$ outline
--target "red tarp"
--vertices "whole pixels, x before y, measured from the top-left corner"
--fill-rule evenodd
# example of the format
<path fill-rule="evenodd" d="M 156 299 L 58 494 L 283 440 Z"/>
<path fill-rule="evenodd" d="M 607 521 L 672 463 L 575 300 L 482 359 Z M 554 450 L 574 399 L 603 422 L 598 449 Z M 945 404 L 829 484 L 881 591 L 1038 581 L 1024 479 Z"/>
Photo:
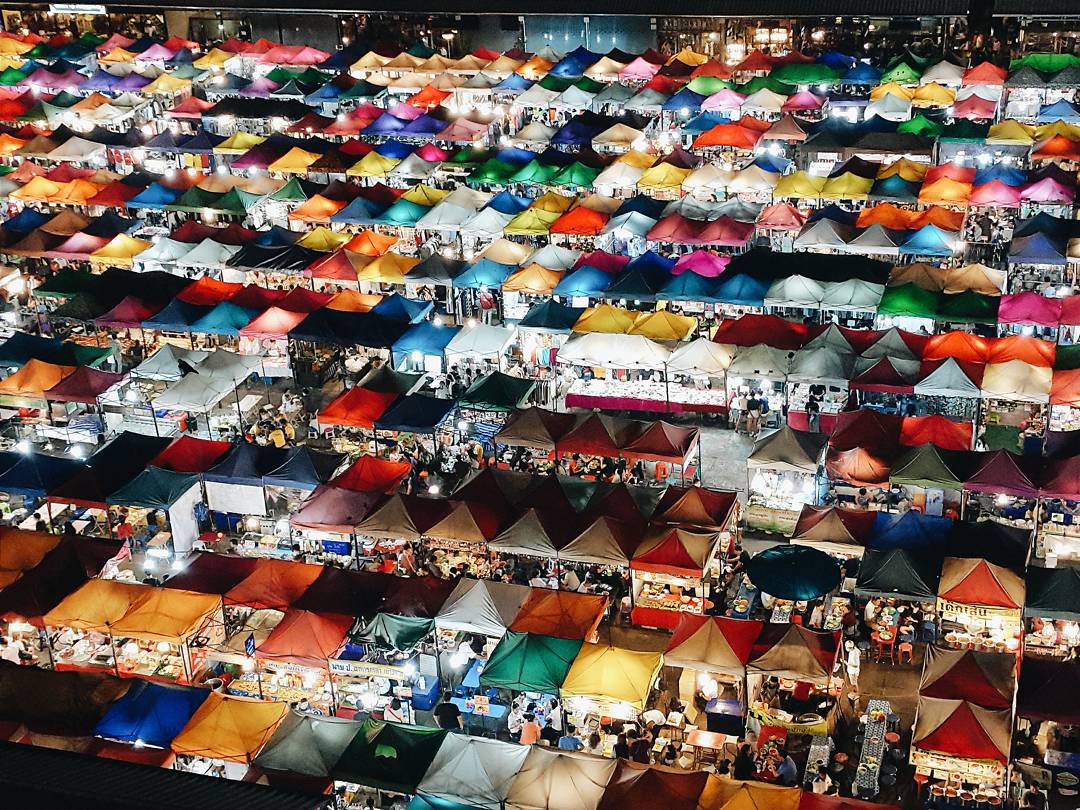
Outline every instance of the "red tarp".
<path fill-rule="evenodd" d="M 150 461 L 148 465 L 171 471 L 185 473 L 199 473 L 204 472 L 220 460 L 232 447 L 231 442 L 208 440 L 189 435 L 181 435 Z"/>
<path fill-rule="evenodd" d="M 1001 656 L 997 653 L 976 653 L 972 651 L 965 651 L 950 668 L 920 690 L 919 694 L 926 697 L 955 700 L 965 700 L 982 707 L 993 709 L 1010 709 L 1012 705 L 1012 693 L 1005 694 L 992 681 L 981 664 L 993 665 L 993 658 Z"/>
<path fill-rule="evenodd" d="M 248 606 L 257 609 L 287 610 L 315 580 L 322 571 L 322 566 L 275 559 L 258 559 L 251 574 L 228 591 L 224 596 L 226 603 Z"/>
<path fill-rule="evenodd" d="M 334 614 L 319 614 L 304 610 L 290 609 L 269 635 L 256 649 L 256 658 L 288 663 L 320 669 L 328 669 L 328 660 L 338 650 L 355 621 L 354 617 Z"/>
<path fill-rule="evenodd" d="M 841 412 L 838 416 L 833 432 L 829 439 L 829 448 L 844 451 L 860 448 L 881 457 L 892 455 L 898 450 L 902 421 L 901 417 L 867 408 L 861 410 Z"/>
<path fill-rule="evenodd" d="M 883 357 L 870 368 L 854 377 L 850 382 L 850 388 L 868 391 L 900 393 L 911 393 L 914 387 L 913 380 L 906 379 L 896 368 L 888 357 Z"/>
<path fill-rule="evenodd" d="M 333 486 L 360 492 L 393 492 L 411 471 L 411 464 L 406 461 L 392 461 L 366 454 L 359 457 L 345 470 L 329 482 Z"/>
<path fill-rule="evenodd" d="M 829 480 L 842 481 L 855 486 L 874 487 L 887 482 L 890 469 L 888 464 L 860 446 L 849 450 L 829 449 L 825 462 L 825 470 Z"/>
<path fill-rule="evenodd" d="M 396 392 L 379 392 L 357 387 L 353 387 L 336 398 L 320 411 L 317 418 L 320 425 L 332 425 L 367 428 L 372 429 L 375 422 L 399 396 Z"/>
<path fill-rule="evenodd" d="M 103 371 L 81 365 L 72 373 L 44 393 L 45 399 L 53 401 L 92 404 L 96 402 L 97 398 L 124 379 L 124 374 Z"/>
<path fill-rule="evenodd" d="M 923 359 L 944 359 L 950 357 L 959 360 L 982 363 L 986 363 L 989 352 L 990 343 L 987 339 L 966 332 L 952 331 L 930 337 L 927 341 L 923 355 Z"/>
<path fill-rule="evenodd" d="M 900 434 L 900 444 L 907 446 L 918 446 L 929 443 L 944 449 L 964 451 L 972 449 L 973 424 L 957 422 L 937 414 L 920 417 L 903 417 Z"/>
<path fill-rule="evenodd" d="M 950 715 L 935 730 L 913 743 L 919 749 L 939 752 L 958 757 L 973 759 L 1007 761 L 1008 753 L 998 748 L 977 717 L 972 705 L 962 701 L 952 711 Z"/>
<path fill-rule="evenodd" d="M 746 314 L 735 320 L 722 320 L 713 338 L 714 342 L 732 344 L 739 346 L 752 346 L 764 343 L 770 347 L 787 350 L 800 349 L 810 338 L 810 328 L 804 324 L 791 322 L 774 315 Z"/>
<path fill-rule="evenodd" d="M 204 275 L 189 285 L 176 295 L 176 299 L 193 305 L 208 306 L 214 306 L 230 298 L 242 289 L 243 284 L 224 282 Z"/>
<path fill-rule="evenodd" d="M 1022 607 L 1002 584 L 986 560 L 978 560 L 973 562 L 969 571 L 955 584 L 938 593 L 939 598 L 962 604 L 970 605 L 1018 609 Z M 1007 569 L 1001 569 L 1008 574 Z"/>

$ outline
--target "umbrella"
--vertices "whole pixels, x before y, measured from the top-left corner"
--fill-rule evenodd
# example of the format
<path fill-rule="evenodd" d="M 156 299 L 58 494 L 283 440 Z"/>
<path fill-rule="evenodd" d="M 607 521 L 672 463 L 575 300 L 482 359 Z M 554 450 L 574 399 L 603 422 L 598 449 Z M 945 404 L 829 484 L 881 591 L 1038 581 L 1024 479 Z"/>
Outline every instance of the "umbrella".
<path fill-rule="evenodd" d="M 833 590 L 840 582 L 839 565 L 827 554 L 815 548 L 793 545 L 772 547 L 753 557 L 747 565 L 747 572 L 752 582 L 767 593 L 779 598 L 799 601 L 817 598 Z"/>

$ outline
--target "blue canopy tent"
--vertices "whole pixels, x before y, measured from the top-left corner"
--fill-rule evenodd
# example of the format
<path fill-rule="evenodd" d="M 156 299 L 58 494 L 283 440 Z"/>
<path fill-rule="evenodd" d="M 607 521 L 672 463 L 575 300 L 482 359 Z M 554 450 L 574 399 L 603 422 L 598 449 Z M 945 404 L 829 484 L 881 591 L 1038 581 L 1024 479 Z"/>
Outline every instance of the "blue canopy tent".
<path fill-rule="evenodd" d="M 416 150 L 416 146 L 395 139 L 391 139 L 375 147 L 374 151 L 384 157 L 402 160 Z M 441 125 L 445 128 L 445 123 Z"/>
<path fill-rule="evenodd" d="M 164 210 L 166 206 L 174 202 L 183 193 L 181 189 L 172 189 L 155 182 L 126 202 L 126 209 Z"/>
<path fill-rule="evenodd" d="M 396 432 L 433 433 L 450 417 L 456 406 L 456 401 L 449 399 L 440 399 L 420 394 L 411 394 L 400 398 L 374 422 L 375 429 Z"/>
<path fill-rule="evenodd" d="M 362 197 L 356 197 L 350 203 L 330 217 L 330 223 L 365 225 L 371 225 L 385 211 L 389 208 L 390 204 L 377 203 Z"/>
<path fill-rule="evenodd" d="M 901 202 L 913 202 L 917 200 L 921 183 L 907 181 L 898 173 L 885 178 L 875 180 L 868 195 L 871 200 L 893 200 Z"/>
<path fill-rule="evenodd" d="M 31 453 L 6 452 L 0 454 L 0 491 L 30 497 L 42 497 L 47 494 L 54 488 L 73 477 L 86 464 L 74 459 Z"/>
<path fill-rule="evenodd" d="M 416 138 L 422 137 L 431 138 L 446 128 L 447 123 L 429 114 L 424 114 L 409 122 L 402 130 L 400 134 Z"/>
<path fill-rule="evenodd" d="M 590 143 L 594 137 L 608 127 L 585 120 L 581 117 L 576 117 L 557 130 L 550 140 L 551 145 L 570 146 L 583 146 Z"/>
<path fill-rule="evenodd" d="M 656 294 L 657 300 L 687 301 L 713 303 L 720 300 L 717 296 L 720 278 L 707 278 L 692 272 L 687 272 L 670 278 Z"/>
<path fill-rule="evenodd" d="M 843 84 L 874 85 L 879 84 L 883 72 L 878 68 L 864 62 L 858 62 L 843 75 L 839 81 Z"/>
<path fill-rule="evenodd" d="M 184 686 L 158 683 L 142 680 L 134 680 L 123 697 L 113 703 L 94 729 L 95 736 L 132 744 L 136 743 L 167 749 L 172 741 L 182 730 L 209 695 L 211 690 Z"/>
<path fill-rule="evenodd" d="M 629 266 L 616 275 L 613 282 L 604 292 L 604 297 L 608 299 L 614 299 L 638 301 L 655 301 L 658 292 L 671 277 L 669 271 L 659 268 L 644 266 L 632 269 Z"/>
<path fill-rule="evenodd" d="M 264 485 L 306 490 L 312 490 L 331 479 L 347 458 L 347 454 L 313 450 L 306 447 L 287 448 L 285 459 L 280 465 L 264 475 L 261 480 Z"/>
<path fill-rule="evenodd" d="M 221 460 L 203 473 L 203 481 L 261 487 L 264 476 L 281 466 L 287 458 L 289 452 L 284 448 L 278 448 L 271 446 L 261 446 L 242 441 L 236 444 Z"/>
<path fill-rule="evenodd" d="M 425 356 L 436 356 L 441 357 L 446 346 L 460 330 L 460 326 L 438 325 L 430 321 L 424 320 L 413 325 L 392 345 L 391 349 L 395 359 L 395 367 L 400 366 L 403 359 L 408 358 L 421 360 Z"/>
<path fill-rule="evenodd" d="M 292 231 L 274 224 L 271 228 L 265 231 L 260 231 L 253 244 L 263 247 L 286 247 L 293 244 L 301 238 L 305 233 L 301 231 Z"/>
<path fill-rule="evenodd" d="M 498 84 L 491 89 L 495 94 L 502 93 L 514 95 L 519 95 L 532 86 L 535 82 L 527 79 L 517 73 L 513 73 Z"/>
<path fill-rule="evenodd" d="M 901 255 L 935 256 L 944 257 L 951 256 L 955 251 L 954 243 L 955 237 L 948 232 L 931 223 L 916 231 L 900 246 L 899 251 Z"/>
<path fill-rule="evenodd" d="M 557 301 L 550 299 L 543 302 L 534 304 L 518 324 L 518 329 L 532 329 L 540 331 L 569 333 L 585 311 L 583 308 L 569 307 Z"/>
<path fill-rule="evenodd" d="M 43 213 L 33 208 L 23 208 L 19 213 L 12 217 L 3 224 L 4 230 L 20 233 L 27 233 L 38 228 L 53 218 L 53 215 Z"/>
<path fill-rule="evenodd" d="M 770 279 L 760 279 L 740 273 L 722 275 L 714 292 L 717 301 L 728 304 L 742 306 L 760 307 L 764 305 L 764 297 L 771 283 Z M 685 277 L 697 275 L 692 273 L 684 273 Z"/>
<path fill-rule="evenodd" d="M 528 208 L 532 200 L 526 197 L 515 195 L 505 190 L 492 197 L 484 207 L 493 209 L 501 214 L 515 215 Z"/>
<path fill-rule="evenodd" d="M 819 55 L 816 61 L 829 67 L 835 70 L 850 71 L 856 64 L 856 58 L 835 50 L 829 50 Z"/>
<path fill-rule="evenodd" d="M 1069 123 L 1080 123 L 1080 110 L 1074 104 L 1063 98 L 1051 104 L 1042 106 L 1036 119 L 1037 123 L 1051 123 L 1059 120 Z"/>
<path fill-rule="evenodd" d="M 498 151 L 494 159 L 503 163 L 515 165 L 524 165 L 537 157 L 537 153 L 529 150 L 517 147 L 507 147 Z"/>
<path fill-rule="evenodd" d="M 213 311 L 215 307 L 207 305 L 195 305 L 174 298 L 166 307 L 150 318 L 142 322 L 143 328 L 177 332 L 188 331 L 193 324 Z"/>
<path fill-rule="evenodd" d="M 413 324 L 422 321 L 433 308 L 433 303 L 429 301 L 421 301 L 407 298 L 401 294 L 395 293 L 382 299 L 372 310 L 375 314 L 397 320 L 403 320 Z"/>
<path fill-rule="evenodd" d="M 662 106 L 662 111 L 672 111 L 677 112 L 686 117 L 699 112 L 703 101 L 705 100 L 706 96 L 694 92 L 686 88 L 684 88 L 666 100 Z"/>
<path fill-rule="evenodd" d="M 361 135 L 366 136 L 388 136 L 398 132 L 403 129 L 408 122 L 406 120 L 398 118 L 387 112 L 381 115 L 361 131 Z"/>
<path fill-rule="evenodd" d="M 656 199 L 650 196 L 639 194 L 624 201 L 614 213 L 612 219 L 631 213 L 638 213 L 655 220 L 661 217 L 665 208 L 669 203 L 664 200 Z"/>
<path fill-rule="evenodd" d="M 590 265 L 585 265 L 564 276 L 552 291 L 552 295 L 571 297 L 597 297 L 609 288 L 615 280 L 615 276 L 605 271 Z"/>
<path fill-rule="evenodd" d="M 106 497 L 106 504 L 167 510 L 200 481 L 197 475 L 166 470 L 155 467 L 148 467 L 123 486 Z"/>
<path fill-rule="evenodd" d="M 925 515 L 912 510 L 900 515 L 883 512 L 876 513 L 871 536 L 866 547 L 879 550 L 939 547 L 952 529 L 953 521 L 948 518 Z"/>
<path fill-rule="evenodd" d="M 1057 243 L 1055 239 L 1041 232 L 1036 232 L 1029 236 L 1012 239 L 1008 260 L 1009 264 L 1062 265 L 1066 264 L 1065 248 Z"/>
<path fill-rule="evenodd" d="M 731 123 L 731 119 L 725 114 L 717 111 L 709 111 L 700 113 L 682 126 L 683 132 L 698 133 L 704 132 L 720 124 L 726 124 Z"/>
<path fill-rule="evenodd" d="M 978 169 L 972 185 L 977 186 L 996 180 L 1011 187 L 1022 187 L 1027 181 L 1025 172 L 1021 169 L 1000 163 L 996 163 L 990 166 Z"/>
<path fill-rule="evenodd" d="M 512 265 L 501 264 L 486 258 L 482 259 L 467 268 L 458 276 L 453 279 L 452 286 L 457 289 L 499 288 L 516 268 Z"/>
<path fill-rule="evenodd" d="M 372 348 L 390 348 L 409 328 L 409 322 L 385 317 L 372 312 L 353 312 L 322 309 L 314 311 L 289 332 L 289 339 L 332 344 L 342 346 L 364 346 Z"/>
<path fill-rule="evenodd" d="M 190 325 L 189 330 L 194 333 L 237 336 L 240 329 L 246 326 L 260 313 L 259 309 L 241 307 L 224 300 L 215 306 L 211 311 Z"/>
<path fill-rule="evenodd" d="M 577 158 L 574 154 L 557 149 L 553 147 L 549 147 L 537 156 L 536 160 L 540 163 L 546 166 L 555 166 L 564 167 L 573 164 Z"/>
<path fill-rule="evenodd" d="M 644 253 L 631 260 L 625 267 L 625 271 L 642 270 L 650 272 L 661 272 L 670 273 L 675 264 L 675 259 L 661 255 L 651 250 L 649 250 Z"/>

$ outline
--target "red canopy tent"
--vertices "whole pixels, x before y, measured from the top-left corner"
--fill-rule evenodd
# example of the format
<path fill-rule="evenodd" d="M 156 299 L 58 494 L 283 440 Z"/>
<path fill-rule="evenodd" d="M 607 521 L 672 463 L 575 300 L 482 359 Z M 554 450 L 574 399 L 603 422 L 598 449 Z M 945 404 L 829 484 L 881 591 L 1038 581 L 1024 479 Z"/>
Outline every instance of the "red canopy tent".
<path fill-rule="evenodd" d="M 307 589 L 315 580 L 324 568 L 320 565 L 311 565 L 291 561 L 261 558 L 257 560 L 252 572 L 223 595 L 226 604 L 241 605 L 257 609 L 271 609 L 286 611 Z"/>
<path fill-rule="evenodd" d="M 360 456 L 346 469 L 329 482 L 334 486 L 361 492 L 394 492 L 411 470 L 411 464 L 406 461 L 393 461 L 366 454 Z"/>
<path fill-rule="evenodd" d="M 139 328 L 144 320 L 148 319 L 158 312 L 162 307 L 158 305 L 151 304 L 132 295 L 125 297 L 110 310 L 93 320 L 96 327 L 129 328 Z"/>
<path fill-rule="evenodd" d="M 786 350 L 801 349 L 810 338 L 810 328 L 806 325 L 789 321 L 774 315 L 746 314 L 736 319 L 721 321 L 713 337 L 714 342 L 730 344 L 738 346 L 752 346 L 764 343 L 771 347 Z"/>
<path fill-rule="evenodd" d="M 1052 342 L 1025 335 L 1011 335 L 1005 337 L 997 338 L 990 341 L 987 359 L 987 363 L 1001 363 L 1013 360 L 1020 360 L 1031 365 L 1042 367 L 1053 367 L 1056 356 L 1056 344 Z"/>
<path fill-rule="evenodd" d="M 596 810 L 623 810 L 634 807 L 663 807 L 667 810 L 697 810 L 699 799 L 710 776 L 705 771 L 686 771 L 677 768 L 642 764 L 620 759 L 607 785 Z"/>
<path fill-rule="evenodd" d="M 764 627 L 764 622 L 715 616 L 701 616 L 680 612 L 665 654 L 665 661 L 668 665 L 738 675 L 742 675 L 753 648 Z"/>
<path fill-rule="evenodd" d="M 927 656 L 920 682 L 919 693 L 920 697 L 954 700 L 964 700 L 981 707 L 991 709 L 1008 709 L 1012 707 L 1015 678 L 1016 663 L 1012 657 L 993 652 L 976 652 L 968 650 L 950 650 L 931 644 L 927 650 Z"/>
<path fill-rule="evenodd" d="M 849 450 L 830 449 L 826 455 L 825 470 L 829 480 L 845 482 L 854 486 L 867 487 L 877 487 L 887 482 L 890 468 L 886 462 L 860 447 L 856 447 Z"/>
<path fill-rule="evenodd" d="M 190 304 L 204 306 L 214 306 L 228 299 L 240 291 L 244 285 L 237 283 L 224 282 L 208 276 L 202 276 L 177 294 L 176 299 Z"/>
<path fill-rule="evenodd" d="M 838 416 L 834 430 L 829 439 L 830 449 L 845 451 L 859 448 L 879 456 L 884 457 L 894 454 L 898 448 L 902 419 L 896 415 L 883 413 L 874 409 L 864 408 L 859 410 L 841 412 Z"/>
<path fill-rule="evenodd" d="M 619 424 L 609 417 L 605 417 L 593 412 L 556 442 L 556 451 L 558 455 L 575 454 L 608 457 L 613 458 L 619 456 L 621 448 L 628 442 L 631 424 Z M 638 426 L 634 422 L 633 429 Z"/>
<path fill-rule="evenodd" d="M 914 389 L 914 380 L 900 372 L 896 367 L 892 359 L 888 357 L 882 357 L 875 364 L 853 378 L 850 382 L 850 387 L 854 389 L 878 392 L 903 393 L 911 393 Z"/>
<path fill-rule="evenodd" d="M 204 472 L 215 464 L 233 447 L 229 441 L 212 441 L 189 435 L 182 435 L 176 439 L 150 461 L 148 465 L 171 471 L 185 473 L 199 473 Z"/>
<path fill-rule="evenodd" d="M 970 450 L 972 446 L 973 427 L 971 423 L 956 422 L 938 414 L 933 414 L 922 417 L 903 417 L 900 434 L 900 444 L 907 446 L 919 446 L 925 444 L 932 444 L 943 449 L 963 451 Z"/>
<path fill-rule="evenodd" d="M 964 482 L 964 490 L 996 494 L 1002 493 L 1024 498 L 1037 498 L 1039 489 L 1035 482 L 1038 478 L 1034 472 L 1034 465 L 1030 460 L 1003 450 L 996 450 L 985 454 L 984 459 Z"/>
<path fill-rule="evenodd" d="M 317 419 L 320 425 L 356 427 L 372 429 L 375 423 L 399 396 L 396 392 L 381 392 L 359 387 L 353 387 L 337 397 L 319 412 Z"/>
<path fill-rule="evenodd" d="M 84 366 L 80 366 L 73 372 L 55 385 L 44 392 L 45 399 L 52 401 L 94 404 L 100 396 L 123 380 L 127 375 L 104 371 Z"/>
<path fill-rule="evenodd" d="M 1015 573 L 1006 568 L 992 564 L 983 559 L 958 558 L 948 557 L 944 562 L 938 590 L 938 599 L 965 605 L 972 605 L 1020 610 L 1023 606 L 1025 594 L 1024 580 Z"/>
<path fill-rule="evenodd" d="M 652 423 L 641 433 L 622 448 L 622 454 L 629 459 L 644 459 L 664 461 L 676 464 L 685 465 L 698 445 L 700 431 L 696 428 L 685 428 L 676 426 L 663 421 L 657 421 Z"/>
<path fill-rule="evenodd" d="M 321 614 L 299 609 L 290 609 L 269 635 L 256 649 L 256 658 L 320 669 L 328 669 L 328 660 L 341 645 L 355 621 L 354 617 L 334 614 Z"/>
<path fill-rule="evenodd" d="M 951 357 L 957 360 L 986 363 L 991 343 L 986 339 L 970 333 L 957 331 L 953 331 L 931 336 L 926 344 L 923 355 L 923 359 L 945 359 Z"/>
<path fill-rule="evenodd" d="M 919 701 L 917 718 L 912 743 L 916 749 L 972 760 L 995 760 L 1005 764 L 1008 760 L 1010 739 L 1011 712 L 1007 710 L 990 710 L 979 707 L 965 701 L 923 698 Z"/>

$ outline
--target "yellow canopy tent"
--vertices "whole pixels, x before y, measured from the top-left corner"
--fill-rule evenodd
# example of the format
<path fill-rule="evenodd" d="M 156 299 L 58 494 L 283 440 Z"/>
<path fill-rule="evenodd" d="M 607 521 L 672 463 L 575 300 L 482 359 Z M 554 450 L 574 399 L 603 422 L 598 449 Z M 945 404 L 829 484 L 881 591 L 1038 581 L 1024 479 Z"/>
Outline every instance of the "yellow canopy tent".
<path fill-rule="evenodd" d="M 698 810 L 769 810 L 797 810 L 800 804 L 802 791 L 797 787 L 783 787 L 757 782 L 745 782 L 711 774 L 698 801 Z"/>
<path fill-rule="evenodd" d="M 368 51 L 349 67 L 354 70 L 368 70 L 382 67 L 390 61 L 390 57 L 372 51 Z"/>
<path fill-rule="evenodd" d="M 608 304 L 601 304 L 600 306 L 586 309 L 572 328 L 573 332 L 588 333 L 593 332 L 615 334 L 626 334 L 632 329 L 636 319 L 636 313 L 632 313 L 627 310 L 618 308 Z"/>
<path fill-rule="evenodd" d="M 682 183 L 691 172 L 690 168 L 679 168 L 667 163 L 661 163 L 647 169 L 638 180 L 638 188 L 669 189 L 681 187 Z"/>
<path fill-rule="evenodd" d="M 74 629 L 107 632 L 110 626 L 121 618 L 151 590 L 148 586 L 114 580 L 91 579 L 64 599 L 44 616 L 44 626 L 58 628 L 69 627 Z"/>
<path fill-rule="evenodd" d="M 437 189 L 422 183 L 412 187 L 401 196 L 401 199 L 424 206 L 431 207 L 442 201 L 450 192 L 442 189 Z"/>
<path fill-rule="evenodd" d="M 951 106 L 956 100 L 956 90 L 939 85 L 936 81 L 919 86 L 911 100 L 914 107 L 944 107 Z"/>
<path fill-rule="evenodd" d="M 380 294 L 373 294 L 361 293 L 355 290 L 345 290 L 336 294 L 327 304 L 326 308 L 340 311 L 363 312 L 369 311 L 382 301 L 384 296 Z"/>
<path fill-rule="evenodd" d="M 271 172 L 300 174 L 307 172 L 309 166 L 314 163 L 320 158 L 320 154 L 297 147 L 293 147 L 281 157 L 269 164 L 266 169 Z"/>
<path fill-rule="evenodd" d="M 1075 142 L 1080 142 L 1080 126 L 1061 120 L 1057 120 L 1051 123 L 1040 125 L 1036 127 L 1035 132 L 1036 138 L 1041 141 L 1046 140 L 1059 135 Z"/>
<path fill-rule="evenodd" d="M 235 54 L 216 48 L 214 48 L 196 60 L 192 63 L 194 67 L 203 70 L 218 68 L 222 68 L 226 62 L 233 58 Z"/>
<path fill-rule="evenodd" d="M 240 155 L 248 151 L 252 148 L 262 143 L 266 140 L 266 136 L 257 135 L 241 131 L 238 131 L 213 148 L 214 154 L 235 155 Z"/>
<path fill-rule="evenodd" d="M 817 199 L 820 195 L 827 178 L 811 175 L 804 171 L 798 171 L 789 175 L 785 175 L 780 178 L 773 190 L 773 198 Z"/>
<path fill-rule="evenodd" d="M 905 157 L 881 167 L 877 174 L 878 179 L 883 179 L 897 175 L 907 182 L 922 182 L 928 168 L 927 164 L 920 163 Z"/>
<path fill-rule="evenodd" d="M 821 199 L 840 200 L 861 200 L 866 199 L 873 184 L 873 180 L 869 178 L 864 178 L 851 172 L 845 172 L 840 175 L 828 178 L 822 188 L 820 195 Z"/>
<path fill-rule="evenodd" d="M 138 55 L 123 48 L 118 47 L 105 54 L 98 57 L 98 64 L 113 64 L 132 63 Z"/>
<path fill-rule="evenodd" d="M 693 317 L 678 315 L 666 310 L 660 310 L 650 313 L 640 313 L 628 334 L 639 335 L 655 340 L 667 340 L 682 341 L 697 328 L 697 320 Z"/>
<path fill-rule="evenodd" d="M 534 252 L 529 246 L 506 239 L 501 237 L 479 253 L 479 258 L 485 258 L 496 263 L 508 265 L 520 265 Z"/>
<path fill-rule="evenodd" d="M 515 272 L 508 277 L 502 286 L 503 292 L 513 292 L 536 295 L 549 295 L 562 278 L 562 272 L 546 268 L 534 263 Z"/>
<path fill-rule="evenodd" d="M 1030 145 L 1036 141 L 1036 133 L 1035 128 L 1012 119 L 1006 119 L 990 127 L 986 139 L 986 143 L 1001 144 Z"/>
<path fill-rule="evenodd" d="M 668 65 L 675 61 L 679 61 L 691 66 L 696 67 L 709 61 L 709 57 L 704 54 L 696 52 L 688 47 L 685 47 L 669 60 Z"/>
<path fill-rule="evenodd" d="M 180 733 L 171 743 L 174 753 L 244 763 L 250 762 L 270 737 L 289 711 L 288 703 L 236 697 L 211 692 Z"/>
<path fill-rule="evenodd" d="M 530 236 L 540 236 L 548 234 L 552 225 L 561 215 L 557 213 L 532 208 L 528 208 L 520 213 L 504 226 L 503 231 L 507 235 Z"/>
<path fill-rule="evenodd" d="M 395 284 L 404 284 L 406 274 L 421 261 L 416 257 L 406 257 L 393 252 L 388 252 L 374 259 L 358 272 L 358 280 L 374 283 Z"/>
<path fill-rule="evenodd" d="M 651 155 L 637 150 L 630 150 L 616 159 L 613 163 L 623 163 L 636 168 L 647 169 L 654 165 L 657 159 L 655 155 Z"/>
<path fill-rule="evenodd" d="M 385 177 L 401 160 L 385 156 L 373 151 L 366 155 L 346 171 L 347 176 L 366 177 Z"/>
<path fill-rule="evenodd" d="M 894 82 L 888 82 L 888 83 L 876 86 L 870 91 L 870 100 L 875 101 L 880 99 L 887 95 L 892 95 L 905 101 L 911 101 L 916 93 L 915 88 L 906 88 Z"/>
<path fill-rule="evenodd" d="M 351 240 L 348 233 L 332 231 L 325 226 L 320 225 L 304 235 L 296 244 L 307 249 L 323 252 L 331 252 L 337 250 Z"/>
<path fill-rule="evenodd" d="M 33 49 L 34 45 L 22 41 L 11 37 L 0 37 L 0 53 L 7 55 L 22 55 Z"/>
<path fill-rule="evenodd" d="M 580 697 L 603 703 L 625 703 L 640 711 L 644 709 L 645 702 L 662 664 L 663 656 L 658 652 L 643 652 L 602 645 L 584 644 L 570 668 L 560 690 L 562 699 Z"/>
<path fill-rule="evenodd" d="M 144 94 L 153 94 L 172 95 L 183 91 L 191 87 L 192 83 L 190 79 L 181 78 L 167 73 L 162 73 L 152 82 L 140 91 Z"/>
<path fill-rule="evenodd" d="M 61 538 L 57 535 L 45 532 L 24 531 L 12 528 L 5 528 L 0 533 L 0 588 L 4 588 L 21 578 L 24 572 L 37 566 L 48 553 L 59 543 Z"/>
<path fill-rule="evenodd" d="M 122 233 L 117 235 L 102 247 L 90 254 L 90 261 L 94 263 L 128 267 L 132 265 L 134 257 L 151 247 L 153 243 L 149 241 L 132 237 Z"/>
<path fill-rule="evenodd" d="M 530 206 L 531 210 L 560 214 L 564 213 L 571 208 L 576 200 L 575 196 L 566 196 L 550 191 L 535 199 Z"/>
<path fill-rule="evenodd" d="M 183 643 L 198 631 L 206 619 L 222 606 L 221 597 L 217 595 L 200 593 L 177 589 L 151 588 L 125 615 L 111 624 L 111 631 L 114 636 L 125 636 L 152 641 L 164 641 L 179 645 Z"/>

